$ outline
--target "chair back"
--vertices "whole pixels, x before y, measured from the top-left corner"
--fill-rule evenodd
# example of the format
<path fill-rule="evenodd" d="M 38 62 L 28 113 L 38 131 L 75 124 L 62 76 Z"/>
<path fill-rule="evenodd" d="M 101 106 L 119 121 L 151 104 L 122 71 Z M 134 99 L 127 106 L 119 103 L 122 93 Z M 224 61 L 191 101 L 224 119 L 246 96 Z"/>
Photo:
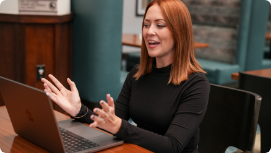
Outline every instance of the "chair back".
<path fill-rule="evenodd" d="M 200 140 L 199 144 L 198 149 L 200 153 L 224 153 L 229 146 L 233 146 L 244 151 L 252 151 L 255 139 L 256 132 L 261 99 L 259 95 L 250 92 L 227 87 L 211 84 L 211 88 L 209 97 L 209 101 L 206 113 L 200 126 Z"/>
<path fill-rule="evenodd" d="M 265 153 L 270 151 L 271 145 L 271 78 L 257 76 L 241 72 L 239 72 L 239 88 L 245 90 L 253 92 L 258 94 L 263 98 L 261 104 L 261 105 L 258 122 L 260 126 L 261 134 L 261 153 Z"/>

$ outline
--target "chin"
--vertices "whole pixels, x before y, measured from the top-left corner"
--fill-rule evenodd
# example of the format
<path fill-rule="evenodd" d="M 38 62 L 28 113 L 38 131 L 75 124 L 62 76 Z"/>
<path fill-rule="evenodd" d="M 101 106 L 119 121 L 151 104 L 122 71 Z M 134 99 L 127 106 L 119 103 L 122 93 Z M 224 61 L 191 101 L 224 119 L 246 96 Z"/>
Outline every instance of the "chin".
<path fill-rule="evenodd" d="M 149 54 L 150 57 L 155 58 L 158 56 L 153 56 Z"/>
<path fill-rule="evenodd" d="M 153 58 L 157 57 L 158 55 L 158 54 L 154 52 L 149 52 L 148 50 L 148 55 Z"/>

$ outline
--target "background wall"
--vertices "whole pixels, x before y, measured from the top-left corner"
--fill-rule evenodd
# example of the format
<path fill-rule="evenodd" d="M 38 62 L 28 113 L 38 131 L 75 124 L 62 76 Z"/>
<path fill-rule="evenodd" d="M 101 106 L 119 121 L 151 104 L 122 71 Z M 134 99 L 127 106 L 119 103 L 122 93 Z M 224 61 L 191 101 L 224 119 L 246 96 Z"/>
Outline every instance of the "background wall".
<path fill-rule="evenodd" d="M 121 42 L 123 7 L 123 0 L 116 0 L 112 1 L 104 0 L 71 0 L 71 9 L 75 16 L 73 24 L 73 62 L 72 60 L 73 68 L 73 81 L 76 83 L 81 99 L 90 102 L 98 102 L 103 99 L 105 99 L 106 94 L 110 93 L 113 98 L 116 99 L 120 92 L 122 86 L 120 77 L 121 55 Z"/>
<path fill-rule="evenodd" d="M 141 29 L 143 18 L 143 16 L 136 16 L 136 0 L 124 0 L 123 3 L 123 16 L 122 33 L 126 33 L 139 34 L 141 33 Z M 122 52 L 131 52 L 140 50 L 141 49 L 137 47 L 133 47 L 123 46 L 122 50 L 124 51 Z"/>
<path fill-rule="evenodd" d="M 36 7 L 37 5 L 35 6 L 35 10 L 37 10 L 37 8 L 41 9 L 42 8 L 41 12 L 23 12 L 19 12 L 19 5 L 22 0 L 4 0 L 0 5 L 0 13 L 7 14 L 28 14 L 39 15 L 37 14 L 45 15 L 49 15 L 53 14 L 54 16 L 54 13 L 44 12 L 44 9 L 45 11 L 47 6 L 49 10 L 49 6 L 46 5 L 46 4 L 49 4 L 50 2 L 43 1 L 39 1 L 40 4 L 45 4 L 45 5 L 45 6 L 40 7 Z M 63 15 L 70 14 L 70 6 L 71 0 L 57 0 L 57 15 Z M 27 2 L 27 1 L 24 2 L 30 3 L 32 4 L 33 2 L 31 1 Z"/>
<path fill-rule="evenodd" d="M 11 14 L 19 14 L 18 5 L 18 0 L 6 0 L 2 2 L 0 6 L 0 13 Z"/>

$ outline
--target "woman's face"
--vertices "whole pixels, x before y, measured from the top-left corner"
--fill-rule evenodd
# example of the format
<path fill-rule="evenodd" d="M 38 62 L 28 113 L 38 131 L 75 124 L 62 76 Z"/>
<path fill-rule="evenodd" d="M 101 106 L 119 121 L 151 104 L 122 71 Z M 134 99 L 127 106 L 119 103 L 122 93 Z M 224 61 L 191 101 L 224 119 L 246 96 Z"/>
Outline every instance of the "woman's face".
<path fill-rule="evenodd" d="M 160 8 L 157 4 L 155 4 L 149 8 L 143 22 L 144 25 L 143 30 L 143 36 L 148 52 L 149 56 L 154 57 L 156 57 L 156 60 L 168 60 L 172 61 L 173 57 L 174 40 L 172 35 L 170 31 Z"/>

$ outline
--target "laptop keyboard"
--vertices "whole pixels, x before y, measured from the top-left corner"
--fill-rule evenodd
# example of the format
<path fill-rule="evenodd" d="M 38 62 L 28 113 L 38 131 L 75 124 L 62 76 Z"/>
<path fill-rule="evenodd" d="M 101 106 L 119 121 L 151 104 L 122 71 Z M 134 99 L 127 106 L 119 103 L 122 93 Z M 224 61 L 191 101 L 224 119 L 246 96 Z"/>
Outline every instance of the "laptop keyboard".
<path fill-rule="evenodd" d="M 64 146 L 67 153 L 72 153 L 88 149 L 99 146 L 99 145 L 78 135 L 75 134 L 60 127 L 59 126 L 60 133 L 63 140 Z"/>

